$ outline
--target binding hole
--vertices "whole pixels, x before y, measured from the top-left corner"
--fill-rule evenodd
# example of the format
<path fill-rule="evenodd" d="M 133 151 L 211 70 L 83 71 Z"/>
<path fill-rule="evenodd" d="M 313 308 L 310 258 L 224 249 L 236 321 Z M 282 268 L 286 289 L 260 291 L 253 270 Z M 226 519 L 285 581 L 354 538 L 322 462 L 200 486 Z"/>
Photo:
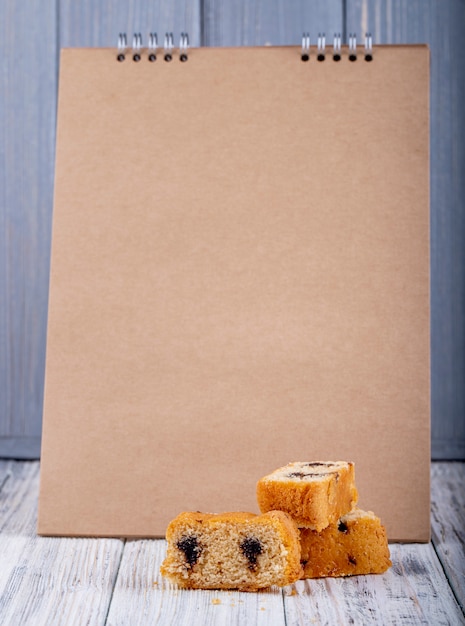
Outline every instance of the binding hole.
<path fill-rule="evenodd" d="M 337 62 L 341 60 L 341 55 L 339 54 L 334 54 L 333 56 L 333 60 Z"/>
<path fill-rule="evenodd" d="M 133 55 L 133 60 L 134 62 L 138 62 L 142 59 L 141 58 L 140 54 L 137 54 L 137 53 Z"/>
<path fill-rule="evenodd" d="M 325 55 L 320 53 L 319 55 L 318 53 L 317 60 L 321 62 L 325 60 Z"/>
<path fill-rule="evenodd" d="M 185 54 L 181 54 L 180 57 L 180 61 L 182 62 L 186 62 L 188 60 L 188 56 Z"/>
<path fill-rule="evenodd" d="M 365 61 L 370 62 L 373 60 L 373 56 L 370 54 L 366 54 L 365 57 Z"/>
<path fill-rule="evenodd" d="M 349 61 L 353 62 L 357 60 L 357 56 L 354 54 L 350 54 L 349 57 Z"/>
<path fill-rule="evenodd" d="M 172 55 L 168 53 L 167 52 L 164 56 L 164 60 L 167 62 L 173 61 L 172 60 Z"/>
<path fill-rule="evenodd" d="M 156 61 L 156 55 L 152 53 L 153 54 L 149 54 L 148 59 L 151 63 L 152 62 Z"/>
<path fill-rule="evenodd" d="M 123 62 L 125 59 L 125 55 L 121 53 L 117 55 L 117 61 L 119 62 Z"/>
<path fill-rule="evenodd" d="M 304 63 L 305 62 L 309 61 L 309 55 L 304 53 L 304 54 L 301 55 L 301 59 Z"/>

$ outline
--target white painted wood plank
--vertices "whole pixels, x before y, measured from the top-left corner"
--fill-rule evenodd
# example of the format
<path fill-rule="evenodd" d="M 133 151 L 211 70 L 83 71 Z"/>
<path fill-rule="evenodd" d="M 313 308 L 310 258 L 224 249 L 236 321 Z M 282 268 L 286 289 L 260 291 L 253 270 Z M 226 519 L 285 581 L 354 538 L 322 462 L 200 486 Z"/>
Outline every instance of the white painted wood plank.
<path fill-rule="evenodd" d="M 441 566 L 431 544 L 391 544 L 392 568 L 382 575 L 363 576 L 300 581 L 293 585 L 293 590 L 284 595 L 287 626 L 316 623 L 331 626 L 335 624 L 393 624 L 434 624 L 435 626 L 462 623 L 463 615 L 443 574 Z"/>
<path fill-rule="evenodd" d="M 323 32 L 332 39 L 334 32 L 343 32 L 343 0 L 327 0 L 323 2 L 310 2 L 303 0 L 237 0 L 205 0 L 204 19 L 205 45 L 215 46 L 262 45 L 300 45 L 303 32 L 309 32 L 312 44 L 316 44 L 318 33 Z"/>
<path fill-rule="evenodd" d="M 179 590 L 160 577 L 159 568 L 167 545 L 163 540 L 128 541 L 125 545 L 119 573 L 118 568 L 124 544 L 119 540 L 40 538 L 35 535 L 38 480 L 38 464 L 0 461 L 0 622 L 4 626 L 31 625 L 132 624 L 191 624 L 195 625 L 218 624 L 347 624 L 460 624 L 465 622 L 432 545 L 391 545 L 393 567 L 385 575 L 348 578 L 301 581 L 284 589 L 253 593 Z M 446 571 L 458 570 L 463 576 L 463 562 L 459 547 L 463 548 L 465 463 L 435 463 L 432 470 L 433 536 Z M 463 578 L 458 577 L 457 585 L 463 592 Z M 284 623 L 283 594 L 286 614 Z M 113 600 L 109 606 L 113 586 Z"/>
<path fill-rule="evenodd" d="M 1 59 L 0 88 L 0 412 L 0 456 L 35 458 L 39 456 L 42 406 L 48 288 L 50 236 L 52 209 L 57 68 L 56 59 L 56 0 L 31 0 L 27 2 L 4 0 L 0 4 L 0 55 Z"/>
<path fill-rule="evenodd" d="M 85 624 L 104 625 L 124 543 L 115 539 L 81 539 L 36 537 L 39 463 L 11 463 L 9 467 L 9 475 L 0 492 L 0 623 L 4 626 L 20 626 L 80 625 Z"/>
<path fill-rule="evenodd" d="M 462 608 L 465 609 L 465 463 L 432 463 L 432 537 L 435 548 L 450 584 Z"/>
<path fill-rule="evenodd" d="M 134 626 L 146 624 L 204 626 L 208 624 L 247 626 L 277 626 L 285 624 L 281 589 L 275 588 L 255 593 L 223 591 L 182 590 L 171 584 L 159 574 L 159 568 L 166 552 L 166 542 L 162 540 L 134 540 L 126 543 L 107 621 L 107 626 Z"/>
<path fill-rule="evenodd" d="M 428 43 L 431 51 L 431 88 L 430 92 L 431 128 L 431 365 L 432 454 L 433 459 L 465 459 L 465 353 L 465 116 L 463 112 L 463 103 L 465 99 L 465 48 L 463 44 L 465 20 L 465 1 L 457 0 L 347 0 L 348 30 L 363 35 L 367 30 L 372 32 L 374 43 Z"/>
<path fill-rule="evenodd" d="M 0 493 L 10 476 L 12 472 L 12 464 L 15 462 L 7 460 L 0 459 Z"/>

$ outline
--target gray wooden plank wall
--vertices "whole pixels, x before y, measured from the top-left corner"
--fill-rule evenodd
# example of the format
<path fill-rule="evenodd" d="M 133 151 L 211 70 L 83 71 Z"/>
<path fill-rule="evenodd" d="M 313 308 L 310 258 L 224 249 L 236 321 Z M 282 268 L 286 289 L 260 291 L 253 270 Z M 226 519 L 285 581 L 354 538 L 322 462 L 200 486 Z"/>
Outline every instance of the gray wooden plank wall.
<path fill-rule="evenodd" d="M 432 456 L 437 459 L 465 459 L 465 116 L 463 106 L 465 98 L 465 49 L 463 45 L 463 36 L 465 25 L 465 2 L 461 0 L 350 0 L 347 4 L 347 32 L 372 32 L 375 41 L 381 43 L 429 43 L 431 53 L 431 173 L 430 177 L 431 199 L 431 348 L 432 388 L 431 393 L 432 415 Z"/>
<path fill-rule="evenodd" d="M 0 4 L 1 85 L 0 90 L 0 458 L 35 458 L 39 457 L 44 374 L 49 258 L 52 207 L 57 78 L 60 46 L 114 46 L 117 32 L 140 33 L 173 31 L 176 41 L 183 30 L 189 31 L 192 45 L 232 46 L 236 45 L 299 44 L 302 31 L 309 31 L 314 43 L 318 33 L 373 33 L 375 43 L 429 42 L 431 49 L 431 260 L 432 372 L 432 456 L 436 459 L 465 459 L 465 117 L 460 109 L 465 98 L 465 49 L 463 39 L 465 4 L 462 0 L 242 0 L 171 0 L 97 0 L 32 0 L 26 3 L 4 0 Z"/>

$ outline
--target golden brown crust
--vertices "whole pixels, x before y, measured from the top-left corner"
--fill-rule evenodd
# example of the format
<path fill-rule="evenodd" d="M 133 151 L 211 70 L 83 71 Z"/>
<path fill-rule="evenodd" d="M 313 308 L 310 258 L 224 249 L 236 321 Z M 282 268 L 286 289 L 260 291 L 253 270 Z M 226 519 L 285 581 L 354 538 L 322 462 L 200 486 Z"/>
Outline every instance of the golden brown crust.
<path fill-rule="evenodd" d="M 384 573 L 392 565 L 385 528 L 373 513 L 356 509 L 336 522 L 319 532 L 308 529 L 301 529 L 301 535 L 302 563 L 304 570 L 303 578 L 329 577 Z"/>
<path fill-rule="evenodd" d="M 272 520 L 279 533 L 285 549 L 288 554 L 286 568 L 279 586 L 284 586 L 291 583 L 300 578 L 302 573 L 301 558 L 300 533 L 296 524 L 289 515 L 281 511 L 270 511 L 258 517 L 259 520 Z"/>
<path fill-rule="evenodd" d="M 167 555 L 161 567 L 162 575 L 184 588 L 222 589 L 237 589 L 247 591 L 253 591 L 273 585 L 283 586 L 298 580 L 302 574 L 300 544 L 300 535 L 296 525 L 290 517 L 281 511 L 272 511 L 260 516 L 245 512 L 222 513 L 217 515 L 197 512 L 183 512 L 170 522 L 166 532 L 168 544 Z"/>
<path fill-rule="evenodd" d="M 295 462 L 278 469 L 261 479 L 257 484 L 257 499 L 261 511 L 282 510 L 289 514 L 301 528 L 309 528 L 318 531 L 335 522 L 343 515 L 351 510 L 356 504 L 358 495 L 355 485 L 354 464 L 350 462 L 331 462 Z"/>

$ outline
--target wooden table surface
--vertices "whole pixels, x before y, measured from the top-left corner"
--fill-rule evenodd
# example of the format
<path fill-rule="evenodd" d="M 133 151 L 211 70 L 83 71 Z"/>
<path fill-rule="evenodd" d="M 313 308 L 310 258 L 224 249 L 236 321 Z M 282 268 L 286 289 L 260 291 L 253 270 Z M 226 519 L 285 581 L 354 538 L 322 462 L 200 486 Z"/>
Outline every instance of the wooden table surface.
<path fill-rule="evenodd" d="M 103 625 L 122 626 L 164 624 L 205 626 L 209 624 L 239 625 L 372 624 L 465 624 L 465 463 L 432 463 L 432 544 L 390 544 L 393 567 L 384 575 L 300 581 L 283 589 L 274 588 L 257 593 L 180 590 L 160 578 L 159 567 L 165 552 L 165 541 L 159 540 L 45 538 L 36 536 L 39 462 L 0 461 L 0 622 L 1 626 Z"/>

